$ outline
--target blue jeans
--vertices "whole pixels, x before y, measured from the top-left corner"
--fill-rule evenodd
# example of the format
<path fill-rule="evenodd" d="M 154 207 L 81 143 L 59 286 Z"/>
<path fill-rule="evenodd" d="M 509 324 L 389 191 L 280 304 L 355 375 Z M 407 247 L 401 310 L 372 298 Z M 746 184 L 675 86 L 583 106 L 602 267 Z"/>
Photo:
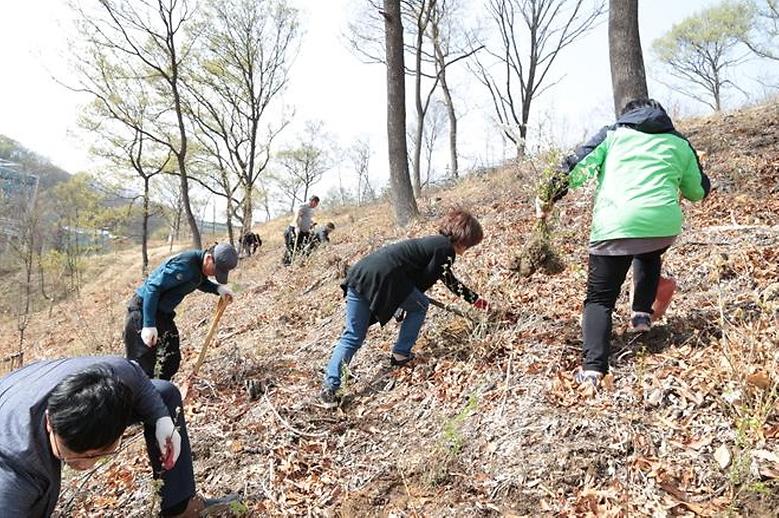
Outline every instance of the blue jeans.
<path fill-rule="evenodd" d="M 332 354 L 326 369 L 324 382 L 325 386 L 335 391 L 340 387 L 341 379 L 341 370 L 344 365 L 349 365 L 353 357 L 364 342 L 371 319 L 371 314 L 369 302 L 352 288 L 348 288 L 346 299 L 346 314 L 344 330 Z M 407 357 L 417 339 L 429 305 L 427 297 L 416 288 L 399 306 L 406 311 L 407 315 L 401 326 L 398 338 L 392 351 Z"/>

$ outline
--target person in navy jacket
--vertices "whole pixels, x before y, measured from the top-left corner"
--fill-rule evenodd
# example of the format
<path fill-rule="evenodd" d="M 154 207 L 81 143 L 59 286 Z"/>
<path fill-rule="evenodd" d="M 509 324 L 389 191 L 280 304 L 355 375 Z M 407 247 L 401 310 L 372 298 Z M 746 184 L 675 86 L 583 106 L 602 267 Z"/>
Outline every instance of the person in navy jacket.
<path fill-rule="evenodd" d="M 225 508 L 237 495 L 209 500 L 197 494 L 190 446 L 180 392 L 171 382 L 160 380 L 149 380 L 136 363 L 119 357 L 104 356 L 71 358 L 43 361 L 28 365 L 0 378 L 0 470 L 0 515 L 6 518 L 38 518 L 52 516 L 60 494 L 62 469 L 64 464 L 77 471 L 91 470 L 99 461 L 116 455 L 122 451 L 122 436 L 129 425 L 143 422 L 147 452 L 154 477 L 163 481 L 159 490 L 161 516 L 192 517 Z"/>
<path fill-rule="evenodd" d="M 152 272 L 136 291 L 129 303 L 124 333 L 124 339 L 127 359 L 136 361 L 150 378 L 170 380 L 178 370 L 181 358 L 178 330 L 174 321 L 175 309 L 185 296 L 196 290 L 225 297 L 231 302 L 234 294 L 226 285 L 228 274 L 238 263 L 238 253 L 232 245 L 223 243 L 213 246 L 206 250 L 192 250 L 183 252 L 166 260 Z M 207 278 L 215 276 L 218 285 Z"/>

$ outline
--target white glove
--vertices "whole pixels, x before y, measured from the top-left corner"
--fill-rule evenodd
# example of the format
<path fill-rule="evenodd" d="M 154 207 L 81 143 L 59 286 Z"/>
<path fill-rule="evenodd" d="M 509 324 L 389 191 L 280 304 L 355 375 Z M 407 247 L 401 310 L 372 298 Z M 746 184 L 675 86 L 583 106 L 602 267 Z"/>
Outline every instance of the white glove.
<path fill-rule="evenodd" d="M 542 201 L 539 197 L 535 197 L 535 210 L 536 218 L 540 220 L 545 220 L 548 216 L 551 210 L 552 206 L 552 202 L 546 202 Z"/>
<path fill-rule="evenodd" d="M 161 461 L 165 470 L 172 469 L 180 454 L 181 450 L 181 437 L 170 416 L 166 416 L 158 419 L 155 426 L 155 436 L 162 456 Z"/>
<path fill-rule="evenodd" d="M 234 295 L 233 291 L 226 285 L 221 285 L 221 284 L 217 286 L 217 292 L 221 297 L 225 297 L 228 303 L 230 303 L 233 301 Z"/>
<path fill-rule="evenodd" d="M 156 327 L 144 327 L 141 332 L 141 337 L 143 342 L 150 348 L 155 346 L 157 342 L 158 338 L 158 332 Z"/>

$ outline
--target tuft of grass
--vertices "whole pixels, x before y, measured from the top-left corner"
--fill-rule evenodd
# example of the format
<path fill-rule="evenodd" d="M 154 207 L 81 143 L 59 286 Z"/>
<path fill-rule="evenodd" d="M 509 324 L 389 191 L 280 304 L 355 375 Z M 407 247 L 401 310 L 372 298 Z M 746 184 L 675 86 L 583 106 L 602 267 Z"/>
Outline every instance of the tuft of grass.
<path fill-rule="evenodd" d="M 449 479 L 450 473 L 457 464 L 466 442 L 461 430 L 462 425 L 467 418 L 478 407 L 478 400 L 475 394 L 470 394 L 467 403 L 463 409 L 444 423 L 439 442 L 432 453 L 431 457 L 426 461 L 422 479 L 428 486 L 438 486 L 446 483 Z"/>

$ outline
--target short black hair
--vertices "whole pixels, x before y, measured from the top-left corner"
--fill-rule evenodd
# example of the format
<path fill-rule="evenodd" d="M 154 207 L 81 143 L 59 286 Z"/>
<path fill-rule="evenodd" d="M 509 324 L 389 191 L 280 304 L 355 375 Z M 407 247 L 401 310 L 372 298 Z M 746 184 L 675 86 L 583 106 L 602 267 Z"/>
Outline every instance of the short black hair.
<path fill-rule="evenodd" d="M 325 225 L 326 227 L 327 228 L 331 230 L 334 230 L 335 228 L 335 226 L 333 222 L 329 222 Z"/>
<path fill-rule="evenodd" d="M 97 365 L 77 373 L 69 375 L 58 383 L 48 397 L 47 406 L 50 426 L 61 439 L 67 448 L 76 453 L 105 448 L 115 443 L 120 437 L 130 422 L 132 414 L 132 396 L 128 387 L 106 366 Z"/>
<path fill-rule="evenodd" d="M 315 202 L 319 203 L 320 202 L 320 198 L 318 196 L 314 195 L 309 200 L 309 202 Z"/>
<path fill-rule="evenodd" d="M 647 107 L 655 108 L 665 112 L 664 107 L 657 101 L 653 99 L 649 98 L 636 98 L 628 101 L 623 108 L 620 113 L 620 115 L 624 115 L 624 114 L 637 109 Z"/>

